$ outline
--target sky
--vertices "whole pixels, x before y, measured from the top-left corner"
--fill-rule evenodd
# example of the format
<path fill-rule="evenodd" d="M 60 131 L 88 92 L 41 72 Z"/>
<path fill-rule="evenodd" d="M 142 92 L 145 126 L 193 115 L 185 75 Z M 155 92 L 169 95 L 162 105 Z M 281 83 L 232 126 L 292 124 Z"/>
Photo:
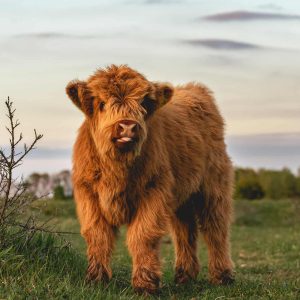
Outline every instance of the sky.
<path fill-rule="evenodd" d="M 32 156 L 22 167 L 25 174 L 35 171 L 44 172 L 54 172 L 71 167 L 71 150 L 79 127 L 84 117 L 71 103 L 65 94 L 65 86 L 72 79 L 85 79 L 98 68 L 113 64 L 126 64 L 144 74 L 149 80 L 170 82 L 176 85 L 196 80 L 208 86 L 214 93 L 221 111 L 226 121 L 226 139 L 229 153 L 236 166 L 276 168 L 288 167 L 297 172 L 300 162 L 300 1 L 253 0 L 249 1 L 226 0 L 205 1 L 199 0 L 109 0 L 105 1 L 61 0 L 44 1 L 32 0 L 0 0 L 0 146 L 5 147 L 8 138 L 4 128 L 6 122 L 4 102 L 9 95 L 17 110 L 17 115 L 21 122 L 25 140 L 30 141 L 34 128 L 45 135 Z"/>

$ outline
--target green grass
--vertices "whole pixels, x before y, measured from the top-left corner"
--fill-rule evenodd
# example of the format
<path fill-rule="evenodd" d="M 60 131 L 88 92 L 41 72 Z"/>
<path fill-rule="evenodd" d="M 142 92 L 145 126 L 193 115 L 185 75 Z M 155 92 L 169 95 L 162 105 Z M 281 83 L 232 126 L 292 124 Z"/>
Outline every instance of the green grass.
<path fill-rule="evenodd" d="M 199 253 L 202 269 L 197 281 L 184 286 L 176 286 L 173 282 L 173 246 L 166 237 L 162 246 L 163 275 L 161 293 L 159 297 L 163 299 L 300 299 L 300 201 L 283 200 L 277 201 L 264 200 L 260 201 L 235 201 L 235 222 L 232 228 L 232 251 L 233 259 L 236 265 L 236 283 L 228 287 L 217 287 L 209 284 L 207 274 L 207 258 L 206 249 L 202 241 L 199 242 Z M 22 247 L 21 243 L 10 248 L 0 250 L 0 299 L 140 299 L 134 293 L 130 285 L 131 261 L 124 243 L 125 229 L 122 229 L 112 261 L 113 277 L 109 285 L 104 287 L 100 285 L 88 286 L 83 283 L 86 266 L 85 245 L 79 234 L 67 236 L 73 247 L 64 247 L 57 239 L 44 235 L 38 235 L 28 247 Z M 42 205 L 42 217 L 46 219 L 51 217 L 59 230 L 79 232 L 79 226 L 75 216 L 74 202 L 68 200 L 62 201 L 51 200 Z"/>

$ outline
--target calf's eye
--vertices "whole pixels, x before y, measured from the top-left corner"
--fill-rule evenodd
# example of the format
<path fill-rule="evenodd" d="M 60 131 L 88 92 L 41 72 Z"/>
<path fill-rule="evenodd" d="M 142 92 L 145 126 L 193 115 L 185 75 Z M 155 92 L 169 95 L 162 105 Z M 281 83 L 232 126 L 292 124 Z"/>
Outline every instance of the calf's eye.
<path fill-rule="evenodd" d="M 99 105 L 100 112 L 101 111 L 103 111 L 105 106 L 105 102 L 101 101 Z"/>
<path fill-rule="evenodd" d="M 156 108 L 156 104 L 155 100 L 151 99 L 149 96 L 145 96 L 141 103 L 142 107 L 147 111 L 147 114 L 149 114 L 153 113 Z"/>

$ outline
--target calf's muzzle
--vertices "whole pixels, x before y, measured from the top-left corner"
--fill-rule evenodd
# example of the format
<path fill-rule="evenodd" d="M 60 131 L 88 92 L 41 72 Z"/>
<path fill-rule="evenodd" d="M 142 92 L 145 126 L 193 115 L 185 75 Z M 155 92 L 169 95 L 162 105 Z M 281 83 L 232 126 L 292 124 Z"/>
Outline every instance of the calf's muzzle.
<path fill-rule="evenodd" d="M 128 146 L 133 144 L 138 140 L 139 134 L 140 126 L 137 121 L 124 119 L 119 121 L 115 124 L 115 131 L 113 141 L 115 142 L 116 146 L 120 148 L 124 148 L 124 146 L 128 147 Z"/>

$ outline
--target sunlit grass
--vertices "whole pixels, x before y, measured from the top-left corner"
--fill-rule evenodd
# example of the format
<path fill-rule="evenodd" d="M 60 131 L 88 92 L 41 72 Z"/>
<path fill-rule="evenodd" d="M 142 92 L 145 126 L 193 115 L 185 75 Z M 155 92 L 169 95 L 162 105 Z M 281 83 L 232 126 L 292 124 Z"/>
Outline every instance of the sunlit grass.
<path fill-rule="evenodd" d="M 232 252 L 234 261 L 236 265 L 236 283 L 228 287 L 217 287 L 209 284 L 207 273 L 207 259 L 206 248 L 200 239 L 199 244 L 199 253 L 202 269 L 197 281 L 184 286 L 176 286 L 173 282 L 173 246 L 167 237 L 162 244 L 162 258 L 164 272 L 160 297 L 162 299 L 277 299 L 300 299 L 300 217 L 297 202 L 288 200 L 275 201 L 265 200 L 252 202 L 244 201 L 236 201 L 235 223 L 232 228 Z M 30 247 L 18 249 L 17 245 L 0 251 L 0 297 L 7 299 L 138 299 L 130 286 L 131 260 L 126 249 L 124 239 L 126 228 L 122 228 L 112 261 L 113 277 L 109 285 L 104 287 L 100 285 L 88 286 L 84 284 L 84 278 L 86 263 L 84 242 L 79 234 L 67 236 L 72 245 L 71 249 L 63 246 L 57 240 L 45 235 L 37 237 Z M 42 204 L 43 218 L 53 217 L 53 221 L 59 230 L 66 231 L 79 232 L 79 226 L 75 216 L 75 209 L 72 201 L 59 201 L 49 200 L 46 206 Z"/>

